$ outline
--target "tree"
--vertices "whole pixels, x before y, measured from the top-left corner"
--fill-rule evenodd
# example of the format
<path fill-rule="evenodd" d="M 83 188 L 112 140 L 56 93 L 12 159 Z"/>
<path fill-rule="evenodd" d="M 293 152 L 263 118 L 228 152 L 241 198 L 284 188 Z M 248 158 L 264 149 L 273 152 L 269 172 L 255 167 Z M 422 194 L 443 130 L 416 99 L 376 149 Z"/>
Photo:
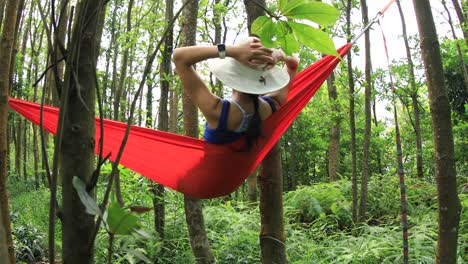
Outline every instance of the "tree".
<path fill-rule="evenodd" d="M 330 103 L 332 106 L 332 124 L 330 128 L 330 139 L 328 149 L 328 174 L 331 182 L 337 180 L 337 175 L 340 163 L 339 164 L 340 138 L 340 112 L 336 85 L 334 84 L 335 78 L 334 72 L 327 79 L 327 84 Z"/>
<path fill-rule="evenodd" d="M 16 263 L 11 231 L 9 209 L 7 187 L 7 179 L 8 175 L 7 168 L 7 131 L 8 109 L 8 99 L 10 87 L 9 73 L 11 69 L 11 59 L 13 51 L 14 37 L 14 32 L 16 25 L 16 14 L 18 6 L 18 0 L 8 0 L 5 12 L 5 23 L 0 44 L 0 65 L 3 65 L 0 68 L 0 219 L 0 261 L 12 264 Z M 9 252 L 7 255 L 5 251 Z"/>
<path fill-rule="evenodd" d="M 401 6 L 400 1 L 397 1 L 397 4 L 401 20 L 402 26 L 403 38 L 405 45 L 409 76 L 411 101 L 412 101 L 413 114 L 414 122 L 414 130 L 416 137 L 416 156 L 417 174 L 419 178 L 423 179 L 423 170 L 422 147 L 421 127 L 420 122 L 420 112 L 418 100 L 418 90 L 416 85 L 414 69 L 414 65 L 412 59 L 411 51 L 409 45 L 406 28 L 405 18 Z"/>
<path fill-rule="evenodd" d="M 366 211 L 367 209 L 368 183 L 370 171 L 369 169 L 370 155 L 371 120 L 371 92 L 372 88 L 371 73 L 370 41 L 370 33 L 368 29 L 365 33 L 365 102 L 365 122 L 364 139 L 363 150 L 362 167 L 361 190 L 359 212 L 359 221 L 362 222 L 365 220 Z M 369 21 L 368 16 L 368 12 L 366 0 L 361 0 L 361 9 L 363 22 L 364 26 L 368 25 Z"/>
<path fill-rule="evenodd" d="M 199 200 L 185 195 L 184 198 L 186 219 L 188 226 L 191 247 L 198 264 L 213 263 L 214 259 L 206 233 L 201 204 Z M 184 0 L 189 2 L 183 12 L 182 16 L 183 22 L 182 26 L 183 42 L 183 46 L 191 46 L 196 44 L 197 17 L 199 4 L 199 0 Z M 185 135 L 193 137 L 198 137 L 198 110 L 186 93 L 183 90 L 182 97 L 183 95 L 184 128 Z"/>
<path fill-rule="evenodd" d="M 94 216 L 85 212 L 85 208 L 72 184 L 73 177 L 78 177 L 86 184 L 90 184 L 94 169 L 95 125 L 94 113 L 96 98 L 96 63 L 100 46 L 100 40 L 97 33 L 104 14 L 102 11 L 105 1 L 83 0 L 78 4 L 75 24 L 69 44 L 65 74 L 64 84 L 60 99 L 60 111 L 55 146 L 60 158 L 59 164 L 62 183 L 63 210 L 62 215 L 62 258 L 64 263 L 93 263 L 93 248 Z"/>
<path fill-rule="evenodd" d="M 260 242 L 262 259 L 262 263 L 286 263 L 285 238 L 284 230 L 282 194 L 283 190 L 283 180 L 281 158 L 281 149 L 279 141 L 267 155 L 261 165 L 261 170 L 258 177 L 260 188 L 260 207 L 261 221 Z M 266 12 L 260 7 L 265 6 L 265 0 L 259 1 L 244 1 L 248 20 L 248 28 L 250 34 L 253 21 Z"/>
<path fill-rule="evenodd" d="M 457 262 L 457 247 L 458 231 L 461 207 L 457 192 L 455 163 L 454 158 L 454 143 L 453 138 L 450 107 L 444 80 L 443 70 L 438 39 L 432 13 L 431 6 L 428 0 L 413 0 L 416 17 L 421 43 L 421 49 L 429 95 L 430 105 L 433 127 L 434 152 L 435 156 L 438 206 L 438 237 L 436 263 L 441 263 L 448 264 Z"/>

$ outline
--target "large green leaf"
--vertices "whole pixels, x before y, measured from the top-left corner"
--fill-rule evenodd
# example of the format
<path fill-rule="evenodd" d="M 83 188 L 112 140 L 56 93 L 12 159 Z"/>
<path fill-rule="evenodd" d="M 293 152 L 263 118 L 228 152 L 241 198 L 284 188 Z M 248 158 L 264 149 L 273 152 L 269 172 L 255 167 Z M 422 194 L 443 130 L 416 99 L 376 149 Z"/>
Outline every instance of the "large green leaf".
<path fill-rule="evenodd" d="M 298 42 L 295 38 L 293 34 L 286 34 L 288 35 L 280 36 L 277 38 L 277 42 L 282 49 L 287 55 L 291 55 L 294 53 L 300 52 L 299 51 L 300 47 Z"/>
<path fill-rule="evenodd" d="M 251 29 L 252 33 L 257 35 L 259 36 L 261 40 L 263 45 L 268 48 L 271 48 L 275 46 L 275 42 L 273 39 L 276 34 L 276 32 L 277 24 L 273 21 L 271 17 L 265 16 L 259 16 L 252 24 Z"/>
<path fill-rule="evenodd" d="M 288 1 L 289 0 L 277 0 L 278 8 L 279 10 L 283 10 L 283 8 L 287 5 Z"/>
<path fill-rule="evenodd" d="M 101 211 L 98 205 L 94 199 L 90 196 L 86 190 L 86 186 L 84 182 L 78 177 L 74 175 L 72 182 L 73 185 L 82 203 L 85 207 L 86 213 L 93 215 L 101 215 Z"/>
<path fill-rule="evenodd" d="M 306 19 L 317 23 L 321 25 L 327 25 L 335 23 L 338 18 L 340 14 L 338 10 L 334 7 L 325 3 L 319 2 L 306 2 L 296 6 L 292 8 L 287 12 L 282 14 L 289 18 L 300 19 Z"/>
<path fill-rule="evenodd" d="M 286 2 L 288 3 L 282 7 L 279 8 L 279 10 L 281 14 L 287 16 L 288 12 L 293 9 L 300 5 L 302 5 L 308 2 L 308 0 L 291 0 Z"/>
<path fill-rule="evenodd" d="M 301 42 L 304 45 L 308 47 L 316 50 L 322 53 L 333 55 L 339 57 L 339 55 L 336 51 L 336 49 L 332 40 L 326 33 L 320 30 L 310 26 L 303 24 L 289 21 L 288 23 L 291 27 L 296 36 Z"/>
<path fill-rule="evenodd" d="M 134 232 L 140 225 L 136 216 L 120 207 L 118 203 L 110 203 L 108 207 L 107 213 L 107 217 L 106 221 L 108 228 L 108 232 L 119 235 L 128 235 Z"/>

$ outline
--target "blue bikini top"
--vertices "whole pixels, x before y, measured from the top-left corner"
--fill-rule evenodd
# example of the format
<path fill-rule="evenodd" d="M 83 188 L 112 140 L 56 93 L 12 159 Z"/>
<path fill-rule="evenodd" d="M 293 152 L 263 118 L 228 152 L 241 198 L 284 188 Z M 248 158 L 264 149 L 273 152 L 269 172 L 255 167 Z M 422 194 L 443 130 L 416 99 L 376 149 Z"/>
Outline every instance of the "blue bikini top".
<path fill-rule="evenodd" d="M 221 115 L 219 120 L 218 125 L 215 129 L 210 128 L 206 122 L 205 129 L 203 138 L 206 142 L 214 144 L 226 144 L 234 142 L 242 137 L 244 133 L 248 128 L 250 121 L 252 118 L 254 113 L 247 113 L 235 100 L 230 100 L 222 99 L 222 108 Z M 232 101 L 239 109 L 242 113 L 243 117 L 240 126 L 236 130 L 232 131 L 227 130 L 227 124 L 229 109 Z M 271 98 L 267 96 L 259 97 L 268 103 L 272 109 L 273 112 L 276 112 L 276 108 Z"/>

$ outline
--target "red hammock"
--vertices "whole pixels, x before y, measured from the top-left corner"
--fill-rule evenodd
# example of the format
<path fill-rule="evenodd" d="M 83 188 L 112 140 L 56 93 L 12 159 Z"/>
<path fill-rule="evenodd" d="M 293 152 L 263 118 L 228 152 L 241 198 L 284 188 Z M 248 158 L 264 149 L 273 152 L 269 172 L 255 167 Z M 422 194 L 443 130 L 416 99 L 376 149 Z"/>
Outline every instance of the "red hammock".
<path fill-rule="evenodd" d="M 217 145 L 209 144 L 201 140 L 184 136 L 136 126 L 131 127 L 129 138 L 120 162 L 124 166 L 129 168 L 158 183 L 188 195 L 198 198 L 212 198 L 226 195 L 237 189 L 262 160 L 313 96 L 320 86 L 328 77 L 341 60 L 332 56 L 326 56 L 298 74 L 290 90 L 287 103 L 264 122 L 264 136 L 259 141 L 257 146 L 249 152 L 242 152 L 236 151 L 239 147 L 239 142 L 228 145 Z M 110 160 L 114 160 L 117 154 L 126 129 L 126 124 L 110 120 L 104 120 L 104 139 L 103 154 L 112 153 Z M 26 118 L 38 125 L 40 118 L 40 104 L 9 98 L 9 106 Z M 44 128 L 49 132 L 55 134 L 58 118 L 59 109 L 52 107 L 44 107 Z M 99 149 L 98 145 L 100 134 L 99 118 L 96 118 L 96 154 Z M 346 55 L 352 44 L 346 44 L 337 51 L 342 57 Z"/>

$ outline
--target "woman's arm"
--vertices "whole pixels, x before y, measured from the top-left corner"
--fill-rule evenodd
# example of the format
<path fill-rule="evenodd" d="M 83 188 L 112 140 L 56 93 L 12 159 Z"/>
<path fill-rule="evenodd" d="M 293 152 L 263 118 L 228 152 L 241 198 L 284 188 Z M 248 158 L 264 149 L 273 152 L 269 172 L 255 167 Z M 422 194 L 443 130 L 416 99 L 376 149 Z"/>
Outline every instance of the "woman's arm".
<path fill-rule="evenodd" d="M 182 83 L 182 87 L 190 97 L 192 101 L 202 112 L 209 121 L 218 121 L 221 107 L 220 103 L 220 98 L 210 92 L 210 91 L 193 67 L 197 63 L 212 58 L 218 58 L 218 51 L 216 46 L 189 46 L 175 49 L 173 53 L 173 61 L 176 67 L 176 70 Z M 271 50 L 263 47 L 259 42 L 257 38 L 253 42 L 244 44 L 226 47 L 226 56 L 231 57 L 246 65 L 256 68 L 261 64 L 272 64 L 274 61 L 271 55 Z"/>

